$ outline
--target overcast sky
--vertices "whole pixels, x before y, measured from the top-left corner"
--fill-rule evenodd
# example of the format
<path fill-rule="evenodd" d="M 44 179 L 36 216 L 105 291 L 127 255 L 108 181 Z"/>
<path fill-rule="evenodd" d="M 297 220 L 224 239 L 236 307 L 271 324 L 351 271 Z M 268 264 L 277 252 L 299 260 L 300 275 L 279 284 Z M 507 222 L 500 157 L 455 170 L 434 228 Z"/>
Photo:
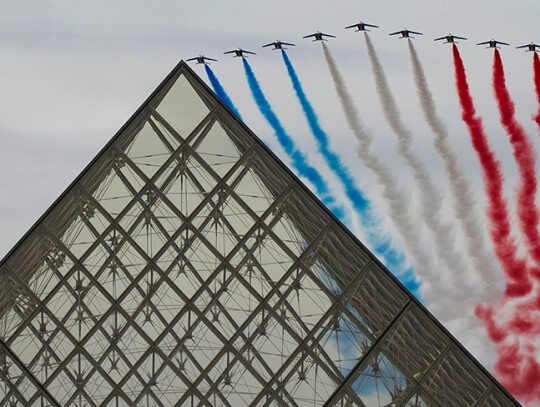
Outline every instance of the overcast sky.
<path fill-rule="evenodd" d="M 425 33 L 414 40 L 440 113 L 449 127 L 452 145 L 460 152 L 460 161 L 477 187 L 479 200 L 483 203 L 482 183 L 476 156 L 470 145 L 468 132 L 462 122 L 455 89 L 450 46 L 432 40 L 450 32 L 470 38 L 459 45 L 478 110 L 483 118 L 491 141 L 504 165 L 507 193 L 511 198 L 519 181 L 507 137 L 501 127 L 491 88 L 492 52 L 474 45 L 493 37 L 513 45 L 502 50 L 509 89 L 516 102 L 518 117 L 539 148 L 538 130 L 529 118 L 537 109 L 532 80 L 532 55 L 513 48 L 531 41 L 540 42 L 540 2 L 536 0 L 502 1 L 485 0 L 331 1 L 312 0 L 294 1 L 197 1 L 141 0 L 41 1 L 1 2 L 0 25 L 0 92 L 2 103 L 0 111 L 0 229 L 0 257 L 6 254 L 180 60 L 202 54 L 219 59 L 212 67 L 248 125 L 279 154 L 274 135 L 252 100 L 239 58 L 222 55 L 224 51 L 241 47 L 258 53 L 249 60 L 271 104 L 291 135 L 323 173 L 329 173 L 320 156 L 290 84 L 280 54 L 260 46 L 277 39 L 298 44 L 288 53 L 335 149 L 343 157 L 370 198 L 386 211 L 375 177 L 361 165 L 356 154 L 356 142 L 345 121 L 320 45 L 300 38 L 319 29 L 338 36 L 328 43 L 364 121 L 376 138 L 374 147 L 414 193 L 413 177 L 396 152 L 396 139 L 386 123 L 378 100 L 362 34 L 343 28 L 360 20 L 381 26 L 371 34 L 405 121 L 415 134 L 415 146 L 446 194 L 445 215 L 453 216 L 448 188 L 441 161 L 432 145 L 433 135 L 424 122 L 416 94 L 406 41 L 387 35 L 404 27 Z M 206 81 L 202 66 L 193 67 Z"/>

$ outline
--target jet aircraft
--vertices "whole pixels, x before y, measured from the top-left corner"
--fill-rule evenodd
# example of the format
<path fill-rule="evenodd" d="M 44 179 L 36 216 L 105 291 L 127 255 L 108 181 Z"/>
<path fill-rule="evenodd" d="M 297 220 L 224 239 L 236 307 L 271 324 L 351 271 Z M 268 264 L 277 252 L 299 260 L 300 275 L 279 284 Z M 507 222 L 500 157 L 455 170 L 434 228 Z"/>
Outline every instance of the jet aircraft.
<path fill-rule="evenodd" d="M 517 49 L 524 48 L 529 48 L 525 51 L 527 52 L 531 51 L 538 52 L 536 49 L 538 46 L 540 49 L 540 45 L 536 44 L 532 42 L 531 43 L 521 46 L 516 47 Z"/>
<path fill-rule="evenodd" d="M 234 53 L 236 54 L 232 57 L 239 57 L 246 58 L 248 57 L 243 54 L 249 54 L 256 55 L 256 53 L 245 50 L 244 50 L 241 48 L 237 48 L 237 49 L 225 52 L 223 53 L 226 54 L 230 54 Z"/>
<path fill-rule="evenodd" d="M 366 27 L 379 28 L 378 26 L 362 22 L 361 20 L 360 22 L 349 26 L 345 27 L 345 29 L 356 28 L 358 28 L 354 31 L 371 31 L 368 29 L 366 29 Z"/>
<path fill-rule="evenodd" d="M 487 45 L 489 46 L 485 48 L 500 48 L 496 45 L 510 45 L 507 43 L 503 42 L 492 39 L 489 41 L 487 41 L 476 44 L 477 45 Z"/>
<path fill-rule="evenodd" d="M 284 45 L 289 46 L 295 46 L 295 44 L 283 42 L 278 40 L 274 41 L 274 42 L 261 46 L 264 47 L 274 46 L 273 50 L 280 49 L 287 49 L 283 47 Z"/>
<path fill-rule="evenodd" d="M 411 34 L 423 35 L 422 33 L 409 30 L 405 28 L 403 30 L 399 31 L 389 34 L 390 36 L 399 34 L 402 36 L 398 38 L 415 38 L 409 35 Z"/>
<path fill-rule="evenodd" d="M 312 41 L 328 41 L 322 37 L 324 36 L 333 38 L 337 38 L 334 35 L 326 34 L 319 31 L 309 35 L 304 36 L 303 38 L 308 38 L 313 37 L 316 38 Z"/>
<path fill-rule="evenodd" d="M 205 61 L 212 61 L 216 62 L 219 60 L 206 57 L 204 55 L 200 55 L 194 58 L 186 59 L 186 62 L 195 60 L 197 61 L 196 64 L 209 64 Z"/>
<path fill-rule="evenodd" d="M 446 35 L 448 36 L 439 37 L 441 38 L 437 38 L 433 41 L 446 40 L 444 43 L 457 43 L 454 39 L 467 40 L 467 38 L 463 37 L 456 36 L 451 34 Z"/>

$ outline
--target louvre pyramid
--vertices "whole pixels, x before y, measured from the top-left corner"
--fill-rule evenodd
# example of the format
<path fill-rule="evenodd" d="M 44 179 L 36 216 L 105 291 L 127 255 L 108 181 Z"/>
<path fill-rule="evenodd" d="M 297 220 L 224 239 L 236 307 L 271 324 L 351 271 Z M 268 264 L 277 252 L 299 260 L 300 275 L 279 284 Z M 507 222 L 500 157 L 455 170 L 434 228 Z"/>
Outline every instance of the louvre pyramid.
<path fill-rule="evenodd" d="M 233 406 L 440 406 L 515 406 L 519 405 L 332 214 L 310 192 L 210 90 L 182 61 L 126 124 L 0 264 L 0 406 Z"/>

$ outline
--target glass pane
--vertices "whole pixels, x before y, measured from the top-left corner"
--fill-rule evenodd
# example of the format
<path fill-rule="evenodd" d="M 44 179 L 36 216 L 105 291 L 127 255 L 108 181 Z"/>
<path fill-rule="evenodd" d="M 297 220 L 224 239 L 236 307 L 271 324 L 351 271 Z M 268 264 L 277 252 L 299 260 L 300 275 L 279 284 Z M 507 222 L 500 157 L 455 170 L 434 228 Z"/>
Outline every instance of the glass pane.
<path fill-rule="evenodd" d="M 242 155 L 227 133 L 219 122 L 214 122 L 209 129 L 205 129 L 204 133 L 195 140 L 193 147 L 205 162 L 222 178 L 233 166 Z"/>
<path fill-rule="evenodd" d="M 352 381 L 349 382 L 353 390 L 366 406 L 380 407 L 400 404 L 407 393 L 408 387 L 413 384 L 412 380 L 404 375 L 400 370 L 386 355 L 376 350 L 368 359 L 363 361 L 360 367 L 354 374 Z"/>
<path fill-rule="evenodd" d="M 348 290 L 344 293 L 340 301 L 358 320 L 363 322 L 373 336 L 378 337 L 397 315 L 407 302 L 408 298 L 398 285 L 392 281 L 376 264 L 370 263 L 365 270 L 365 278 L 358 279 L 356 284 L 352 284 Z"/>
<path fill-rule="evenodd" d="M 155 183 L 159 189 L 184 217 L 188 217 L 208 195 L 218 182 L 205 168 L 204 164 L 184 151 L 180 151 L 168 165 L 165 170 L 158 178 Z"/>
<path fill-rule="evenodd" d="M 191 85 L 184 75 L 180 75 L 156 108 L 157 112 L 167 121 L 182 138 L 186 139 L 194 129 L 209 112 L 208 108 Z"/>
<path fill-rule="evenodd" d="M 170 156 L 174 150 L 174 147 L 170 145 L 169 141 L 164 137 L 162 133 L 158 133 L 148 120 L 142 128 L 138 131 L 130 145 L 127 148 L 125 152 L 131 161 L 150 179 L 154 174 Z"/>
<path fill-rule="evenodd" d="M 29 404 L 28 400 L 32 399 L 37 390 L 34 384 L 24 374 L 22 370 L 18 365 L 4 349 L 2 344 L 0 348 L 0 405 L 4 406 L 25 406 Z"/>
<path fill-rule="evenodd" d="M 479 369 L 475 366 L 466 358 L 464 354 L 454 346 L 435 367 L 428 374 L 421 383 L 422 386 L 431 397 L 441 405 L 453 407 L 464 406 L 472 406 L 477 402 L 488 387 L 489 382 L 486 376 L 480 373 Z"/>
<path fill-rule="evenodd" d="M 481 407 L 508 407 L 515 406 L 515 403 L 505 394 L 500 390 L 495 387 L 493 384 L 492 387 L 489 393 L 491 393 L 485 398 L 486 399 L 477 406 Z"/>
<path fill-rule="evenodd" d="M 340 305 L 336 305 L 315 332 L 313 337 L 308 342 L 308 346 L 326 356 L 328 365 L 334 365 L 336 370 L 342 377 L 346 377 L 373 343 L 369 331 Z"/>
<path fill-rule="evenodd" d="M 336 296 L 341 294 L 346 287 L 362 272 L 369 259 L 368 255 L 358 248 L 349 236 L 343 233 L 338 228 L 333 228 L 326 232 L 309 256 L 304 256 L 304 264 L 309 267 L 313 275 L 319 278 Z"/>
<path fill-rule="evenodd" d="M 399 366 L 402 371 L 419 381 L 428 368 L 432 365 L 442 352 L 449 342 L 449 340 L 431 320 L 416 305 L 412 305 L 384 338 L 382 346 L 386 355 Z"/>
<path fill-rule="evenodd" d="M 404 407 L 439 407 L 439 405 L 430 399 L 424 394 L 420 391 L 413 393 Z"/>

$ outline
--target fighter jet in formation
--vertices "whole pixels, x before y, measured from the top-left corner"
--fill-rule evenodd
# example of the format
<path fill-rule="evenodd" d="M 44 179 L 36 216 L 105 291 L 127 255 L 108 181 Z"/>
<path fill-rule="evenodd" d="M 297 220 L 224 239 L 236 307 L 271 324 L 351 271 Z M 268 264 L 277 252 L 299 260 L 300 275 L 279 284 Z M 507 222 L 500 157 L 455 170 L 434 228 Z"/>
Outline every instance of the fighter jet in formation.
<path fill-rule="evenodd" d="M 244 50 L 241 48 L 237 48 L 237 49 L 225 52 L 223 53 L 226 54 L 236 54 L 232 57 L 239 57 L 246 58 L 248 57 L 243 54 L 247 54 L 256 55 L 256 53 L 250 51 Z"/>
<path fill-rule="evenodd" d="M 456 36 L 451 34 L 446 35 L 448 36 L 439 37 L 441 38 L 437 38 L 433 41 L 446 40 L 444 43 L 458 43 L 454 40 L 458 39 L 463 40 L 467 40 L 467 38 L 463 37 Z"/>
<path fill-rule="evenodd" d="M 315 41 L 328 41 L 328 38 L 336 38 L 336 36 L 318 31 L 302 37 L 305 39 L 311 38 Z M 404 28 L 402 30 L 390 33 L 389 36 L 399 35 L 399 38 L 406 38 L 410 39 L 415 38 L 411 35 L 423 35 L 423 33 Z M 345 29 L 355 28 L 355 32 L 362 31 L 370 31 L 369 28 L 379 28 L 379 26 L 359 21 L 359 22 L 345 27 Z M 443 44 L 453 44 L 458 42 L 455 40 L 467 40 L 467 38 L 451 34 L 434 39 L 434 41 L 444 41 Z M 295 44 L 277 40 L 262 46 L 263 48 L 270 47 L 274 50 L 284 50 L 286 46 L 295 46 Z M 255 52 L 248 51 L 238 47 L 237 49 L 224 52 L 224 54 L 231 54 L 235 57 L 247 58 L 247 55 L 256 55 Z M 207 57 L 201 54 L 196 57 L 187 59 L 186 61 L 198 61 L 195 63 L 207 65 L 210 61 L 217 62 L 217 59 Z M 510 46 L 510 44 L 492 39 L 488 41 L 482 42 L 475 45 L 487 45 L 487 48 L 498 48 L 502 45 Z M 516 47 L 518 49 L 522 49 L 526 48 L 526 52 L 540 52 L 540 45 L 532 42 L 528 44 Z"/>
<path fill-rule="evenodd" d="M 337 38 L 334 35 L 326 34 L 319 31 L 309 35 L 304 36 L 303 38 L 308 38 L 313 37 L 316 38 L 312 41 L 328 41 L 322 37 L 324 37 L 324 36 L 333 38 Z"/>
<path fill-rule="evenodd" d="M 186 63 L 188 61 L 197 61 L 196 64 L 207 64 L 209 63 L 205 61 L 212 61 L 216 62 L 219 60 L 206 57 L 204 55 L 200 55 L 194 58 L 186 59 Z"/>
<path fill-rule="evenodd" d="M 396 35 L 400 34 L 402 36 L 398 38 L 415 38 L 409 35 L 412 34 L 423 35 L 422 33 L 409 30 L 405 28 L 403 30 L 399 31 L 389 34 L 390 36 L 392 35 Z"/>
<path fill-rule="evenodd" d="M 295 44 L 283 42 L 278 40 L 274 41 L 274 42 L 261 46 L 264 47 L 274 46 L 273 50 L 280 49 L 287 49 L 283 47 L 284 45 L 289 46 L 295 46 Z"/>
<path fill-rule="evenodd" d="M 507 43 L 503 42 L 492 39 L 489 41 L 482 42 L 480 43 L 475 44 L 478 45 L 487 45 L 489 46 L 485 48 L 487 49 L 492 48 L 500 48 L 496 45 L 510 45 Z"/>
<path fill-rule="evenodd" d="M 362 22 L 361 20 L 360 22 L 349 26 L 345 27 L 345 29 L 356 28 L 358 28 L 354 31 L 371 31 L 368 29 L 366 29 L 366 27 L 379 28 L 378 26 Z"/>
<path fill-rule="evenodd" d="M 521 46 L 516 47 L 516 49 L 525 48 L 529 48 L 525 51 L 528 52 L 532 51 L 535 52 L 539 52 L 535 49 L 538 47 L 540 48 L 540 45 L 534 44 L 536 43 L 531 42 L 531 43 Z"/>

